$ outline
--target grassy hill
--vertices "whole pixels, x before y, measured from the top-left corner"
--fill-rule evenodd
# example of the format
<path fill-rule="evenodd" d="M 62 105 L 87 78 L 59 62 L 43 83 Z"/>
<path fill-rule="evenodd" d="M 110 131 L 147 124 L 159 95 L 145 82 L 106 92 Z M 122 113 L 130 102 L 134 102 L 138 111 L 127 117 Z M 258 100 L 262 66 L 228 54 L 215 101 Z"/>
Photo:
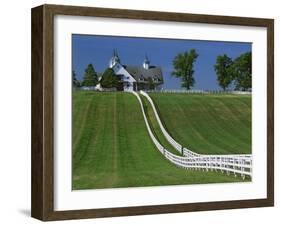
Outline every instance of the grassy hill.
<path fill-rule="evenodd" d="M 157 93 L 149 93 L 155 104 L 162 122 L 173 138 L 186 147 L 195 152 L 205 154 L 247 154 L 251 153 L 251 95 L 239 95 L 221 94 L 217 95 L 213 94 L 208 95 L 192 94 L 179 94 Z"/>
<path fill-rule="evenodd" d="M 158 151 L 152 142 L 147 132 L 139 104 L 135 96 L 128 93 L 101 93 L 90 91 L 74 91 L 73 96 L 73 158 L 72 162 L 73 168 L 73 189 L 108 188 L 165 185 L 188 184 L 208 183 L 229 182 L 242 181 L 241 177 L 228 176 L 219 172 L 212 172 L 192 171 L 179 168 L 166 160 Z"/>
<path fill-rule="evenodd" d="M 168 150 L 174 154 L 182 156 L 182 154 L 177 151 L 167 140 L 163 134 L 155 116 L 154 112 L 151 105 L 147 99 L 142 95 L 140 95 L 140 97 L 142 101 L 145 113 L 149 123 L 151 129 L 153 133 L 156 138 L 160 143 L 163 146 Z"/>

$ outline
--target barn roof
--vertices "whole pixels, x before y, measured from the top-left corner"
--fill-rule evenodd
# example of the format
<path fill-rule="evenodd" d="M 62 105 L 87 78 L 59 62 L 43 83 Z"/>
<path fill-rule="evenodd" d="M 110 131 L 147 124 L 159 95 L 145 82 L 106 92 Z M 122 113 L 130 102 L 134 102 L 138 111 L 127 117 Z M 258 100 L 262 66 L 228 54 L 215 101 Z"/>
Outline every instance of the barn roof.
<path fill-rule="evenodd" d="M 153 80 L 157 79 L 158 82 L 161 83 L 163 82 L 163 77 L 161 67 L 151 66 L 147 69 L 146 69 L 141 66 L 135 66 L 123 65 L 124 68 L 134 77 L 136 81 L 140 81 L 144 80 L 145 82 L 150 76 Z"/>

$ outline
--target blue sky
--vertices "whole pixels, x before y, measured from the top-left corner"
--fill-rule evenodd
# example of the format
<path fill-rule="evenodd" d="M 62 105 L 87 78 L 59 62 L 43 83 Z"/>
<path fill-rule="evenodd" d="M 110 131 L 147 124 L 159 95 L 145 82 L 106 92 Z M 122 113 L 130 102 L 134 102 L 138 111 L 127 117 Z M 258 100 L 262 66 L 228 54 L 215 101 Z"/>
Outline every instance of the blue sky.
<path fill-rule="evenodd" d="M 209 89 L 207 90 L 219 89 L 216 79 L 216 74 L 214 70 L 214 65 L 218 55 L 226 54 L 231 57 L 234 58 L 241 54 L 251 50 L 251 43 L 209 41 L 189 40 L 166 39 L 152 38 L 143 38 L 108 36 L 84 35 L 80 35 L 72 34 L 72 66 L 77 75 L 77 79 L 82 80 L 85 68 L 91 62 L 97 72 L 103 72 L 108 66 L 109 61 L 113 53 L 113 49 L 117 49 L 122 64 L 129 65 L 142 65 L 146 53 L 150 61 L 151 65 L 161 66 L 164 78 L 164 83 L 163 87 L 167 89 L 181 89 L 181 79 L 170 76 L 173 69 L 172 61 L 178 53 L 194 48 L 199 55 L 194 66 L 195 74 L 194 72 L 195 84 L 193 89 Z"/>

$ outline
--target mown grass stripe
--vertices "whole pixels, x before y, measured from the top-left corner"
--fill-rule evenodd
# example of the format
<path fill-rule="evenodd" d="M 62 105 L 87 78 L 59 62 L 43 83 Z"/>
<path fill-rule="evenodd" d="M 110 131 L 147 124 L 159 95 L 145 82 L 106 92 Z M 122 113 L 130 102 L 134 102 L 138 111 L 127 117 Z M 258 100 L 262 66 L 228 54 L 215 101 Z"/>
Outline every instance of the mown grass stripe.
<path fill-rule="evenodd" d="M 167 140 L 163 134 L 157 120 L 152 107 L 147 98 L 142 95 L 139 95 L 142 101 L 144 109 L 148 122 L 153 133 L 155 137 L 162 146 L 166 149 L 172 153 L 177 155 L 181 155 Z"/>
<path fill-rule="evenodd" d="M 246 154 L 251 153 L 251 96 L 231 95 L 209 95 L 187 94 L 175 94 L 149 93 L 158 109 L 160 117 L 166 128 L 175 140 L 194 151 L 203 154 Z"/>
<path fill-rule="evenodd" d="M 161 153 L 156 148 L 149 137 L 138 100 L 132 94 L 126 93 L 100 93 L 91 91 L 77 92 L 73 96 L 74 100 L 73 108 L 77 110 L 73 117 L 73 136 L 77 139 L 77 145 L 73 146 L 73 179 L 73 189 L 91 189 L 110 188 L 171 185 L 207 183 L 233 182 L 242 181 L 241 177 L 228 176 L 219 172 L 211 172 L 193 171 L 179 168 L 165 159 Z M 85 121 L 82 127 L 81 120 L 83 116 Z M 90 106 L 86 114 L 83 109 Z"/>

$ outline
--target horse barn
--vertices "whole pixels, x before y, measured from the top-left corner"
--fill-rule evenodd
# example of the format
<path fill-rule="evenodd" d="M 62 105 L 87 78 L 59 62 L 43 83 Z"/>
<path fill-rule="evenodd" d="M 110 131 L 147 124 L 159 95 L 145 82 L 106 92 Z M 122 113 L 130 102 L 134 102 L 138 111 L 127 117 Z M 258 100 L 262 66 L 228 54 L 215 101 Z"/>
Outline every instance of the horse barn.
<path fill-rule="evenodd" d="M 150 90 L 152 89 L 157 90 L 161 90 L 163 82 L 163 78 L 162 71 L 160 67 L 150 65 L 150 61 L 146 55 L 142 65 L 138 66 L 125 65 L 121 64 L 121 61 L 118 55 L 116 50 L 114 50 L 113 55 L 109 62 L 109 67 L 113 69 L 114 73 L 119 76 L 120 80 L 123 85 L 122 87 L 124 91 L 129 91 Z"/>

